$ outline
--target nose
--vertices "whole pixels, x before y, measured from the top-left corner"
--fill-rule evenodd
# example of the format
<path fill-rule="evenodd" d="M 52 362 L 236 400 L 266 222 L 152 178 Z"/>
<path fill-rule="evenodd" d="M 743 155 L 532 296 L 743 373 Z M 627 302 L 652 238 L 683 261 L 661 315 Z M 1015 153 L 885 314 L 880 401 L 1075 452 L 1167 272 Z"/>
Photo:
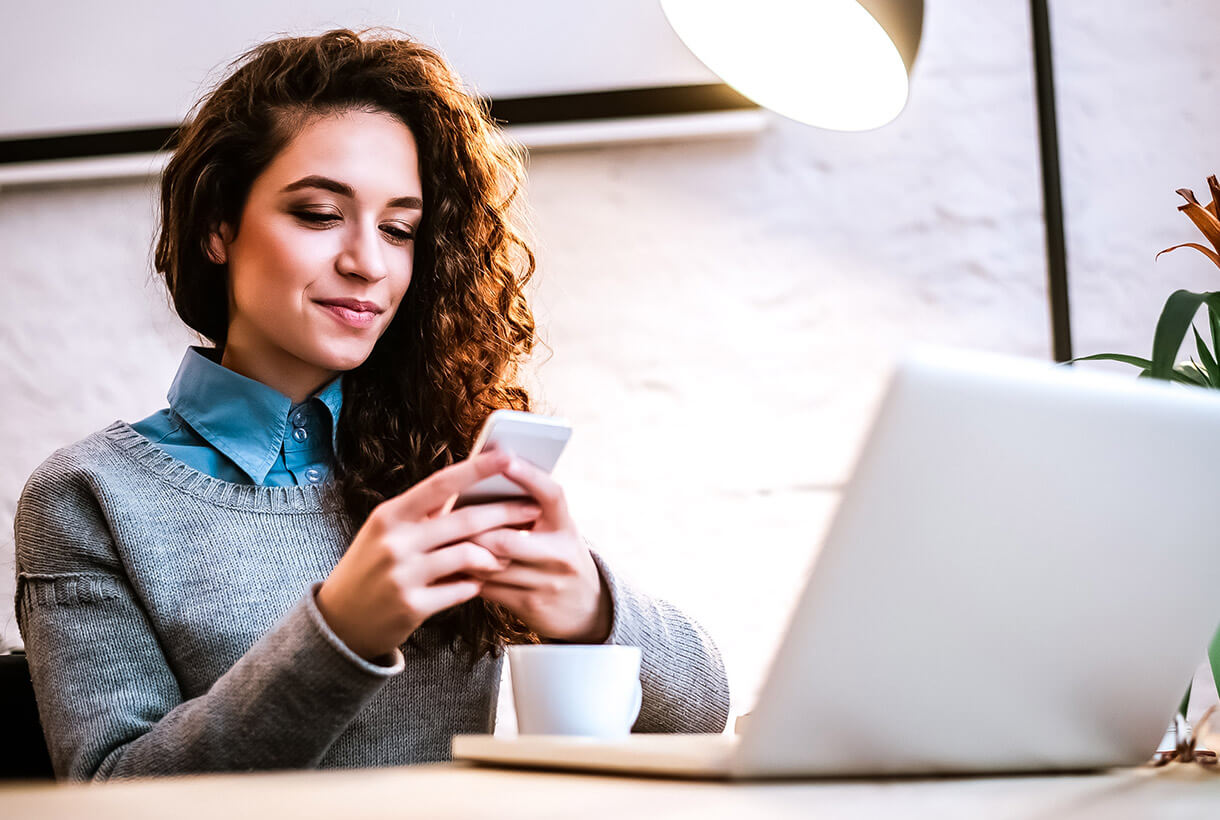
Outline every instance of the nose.
<path fill-rule="evenodd" d="M 357 275 L 373 283 L 388 276 L 388 271 L 381 239 L 377 226 L 356 225 L 345 235 L 342 249 L 336 260 L 336 270 L 342 275 Z"/>

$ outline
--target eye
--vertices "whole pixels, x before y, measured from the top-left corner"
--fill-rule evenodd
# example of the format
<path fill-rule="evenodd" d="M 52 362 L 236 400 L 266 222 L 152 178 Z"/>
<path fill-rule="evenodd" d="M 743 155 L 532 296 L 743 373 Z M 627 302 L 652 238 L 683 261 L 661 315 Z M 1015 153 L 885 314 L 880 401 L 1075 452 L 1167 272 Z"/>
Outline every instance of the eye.
<path fill-rule="evenodd" d="M 414 239 L 415 235 L 413 230 L 405 231 L 391 225 L 382 226 L 383 232 L 390 237 L 392 242 L 396 244 L 404 244 Z"/>
<path fill-rule="evenodd" d="M 339 220 L 339 215 L 329 212 L 324 212 L 304 210 L 292 211 L 294 216 L 306 222 L 313 224 L 325 224 Z"/>

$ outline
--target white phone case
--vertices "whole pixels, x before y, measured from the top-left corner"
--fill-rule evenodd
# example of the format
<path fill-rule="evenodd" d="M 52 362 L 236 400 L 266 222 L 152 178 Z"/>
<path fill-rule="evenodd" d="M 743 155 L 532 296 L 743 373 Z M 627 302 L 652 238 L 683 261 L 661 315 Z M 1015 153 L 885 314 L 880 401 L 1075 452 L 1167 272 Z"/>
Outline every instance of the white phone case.
<path fill-rule="evenodd" d="M 547 472 L 552 471 L 572 432 L 571 426 L 565 419 L 518 411 L 501 409 L 493 412 L 485 422 L 472 449 L 472 455 L 491 449 L 504 448 Z M 481 480 L 457 497 L 454 507 L 529 496 L 520 486 L 500 474 Z"/>

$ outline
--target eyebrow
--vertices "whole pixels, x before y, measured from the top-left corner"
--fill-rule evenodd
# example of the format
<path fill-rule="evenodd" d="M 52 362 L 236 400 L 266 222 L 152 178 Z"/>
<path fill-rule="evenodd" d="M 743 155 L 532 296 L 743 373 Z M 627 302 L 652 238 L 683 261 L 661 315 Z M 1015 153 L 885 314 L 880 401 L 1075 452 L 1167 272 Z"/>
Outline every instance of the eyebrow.
<path fill-rule="evenodd" d="M 318 175 L 309 175 L 282 188 L 281 193 L 286 193 L 307 188 L 317 188 L 329 191 L 348 198 L 355 199 L 355 192 L 352 187 L 342 182 Z M 421 198 L 414 196 L 403 196 L 388 201 L 387 206 L 419 210 L 423 211 L 423 203 Z"/>

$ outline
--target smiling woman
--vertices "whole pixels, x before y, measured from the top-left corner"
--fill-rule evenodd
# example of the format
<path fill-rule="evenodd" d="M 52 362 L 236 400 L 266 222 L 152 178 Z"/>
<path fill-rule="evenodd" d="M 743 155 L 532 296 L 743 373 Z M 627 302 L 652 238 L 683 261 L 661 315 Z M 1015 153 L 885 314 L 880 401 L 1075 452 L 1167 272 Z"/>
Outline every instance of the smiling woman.
<path fill-rule="evenodd" d="M 626 644 L 642 647 L 640 731 L 721 731 L 728 714 L 727 682 L 718 652 L 705 631 L 679 611 L 626 585 L 586 543 L 551 477 L 507 452 L 468 457 L 479 425 L 495 408 L 530 409 L 516 369 L 533 344 L 534 322 L 523 292 L 535 259 L 509 217 L 522 179 L 521 161 L 438 55 L 403 36 L 338 31 L 265 43 L 241 57 L 225 80 L 199 102 L 163 175 L 156 263 L 181 320 L 212 344 L 188 349 L 163 409 L 134 424 L 120 421 L 49 456 L 27 481 L 16 510 L 18 617 L 56 775 L 80 780 L 205 771 L 400 764 L 447 758 L 454 733 L 492 730 L 504 644 L 547 641 Z M 450 497 L 497 472 L 523 487 L 535 500 L 485 503 L 447 512 Z"/>
<path fill-rule="evenodd" d="M 241 214 L 242 232 L 225 222 L 210 236 L 209 253 L 214 262 L 227 265 L 229 280 L 229 325 L 222 365 L 274 388 L 299 403 L 336 375 L 361 365 L 393 318 L 411 282 L 415 237 L 423 210 L 418 157 L 413 133 L 401 120 L 389 114 L 356 110 L 321 116 L 308 123 L 254 181 Z"/>

